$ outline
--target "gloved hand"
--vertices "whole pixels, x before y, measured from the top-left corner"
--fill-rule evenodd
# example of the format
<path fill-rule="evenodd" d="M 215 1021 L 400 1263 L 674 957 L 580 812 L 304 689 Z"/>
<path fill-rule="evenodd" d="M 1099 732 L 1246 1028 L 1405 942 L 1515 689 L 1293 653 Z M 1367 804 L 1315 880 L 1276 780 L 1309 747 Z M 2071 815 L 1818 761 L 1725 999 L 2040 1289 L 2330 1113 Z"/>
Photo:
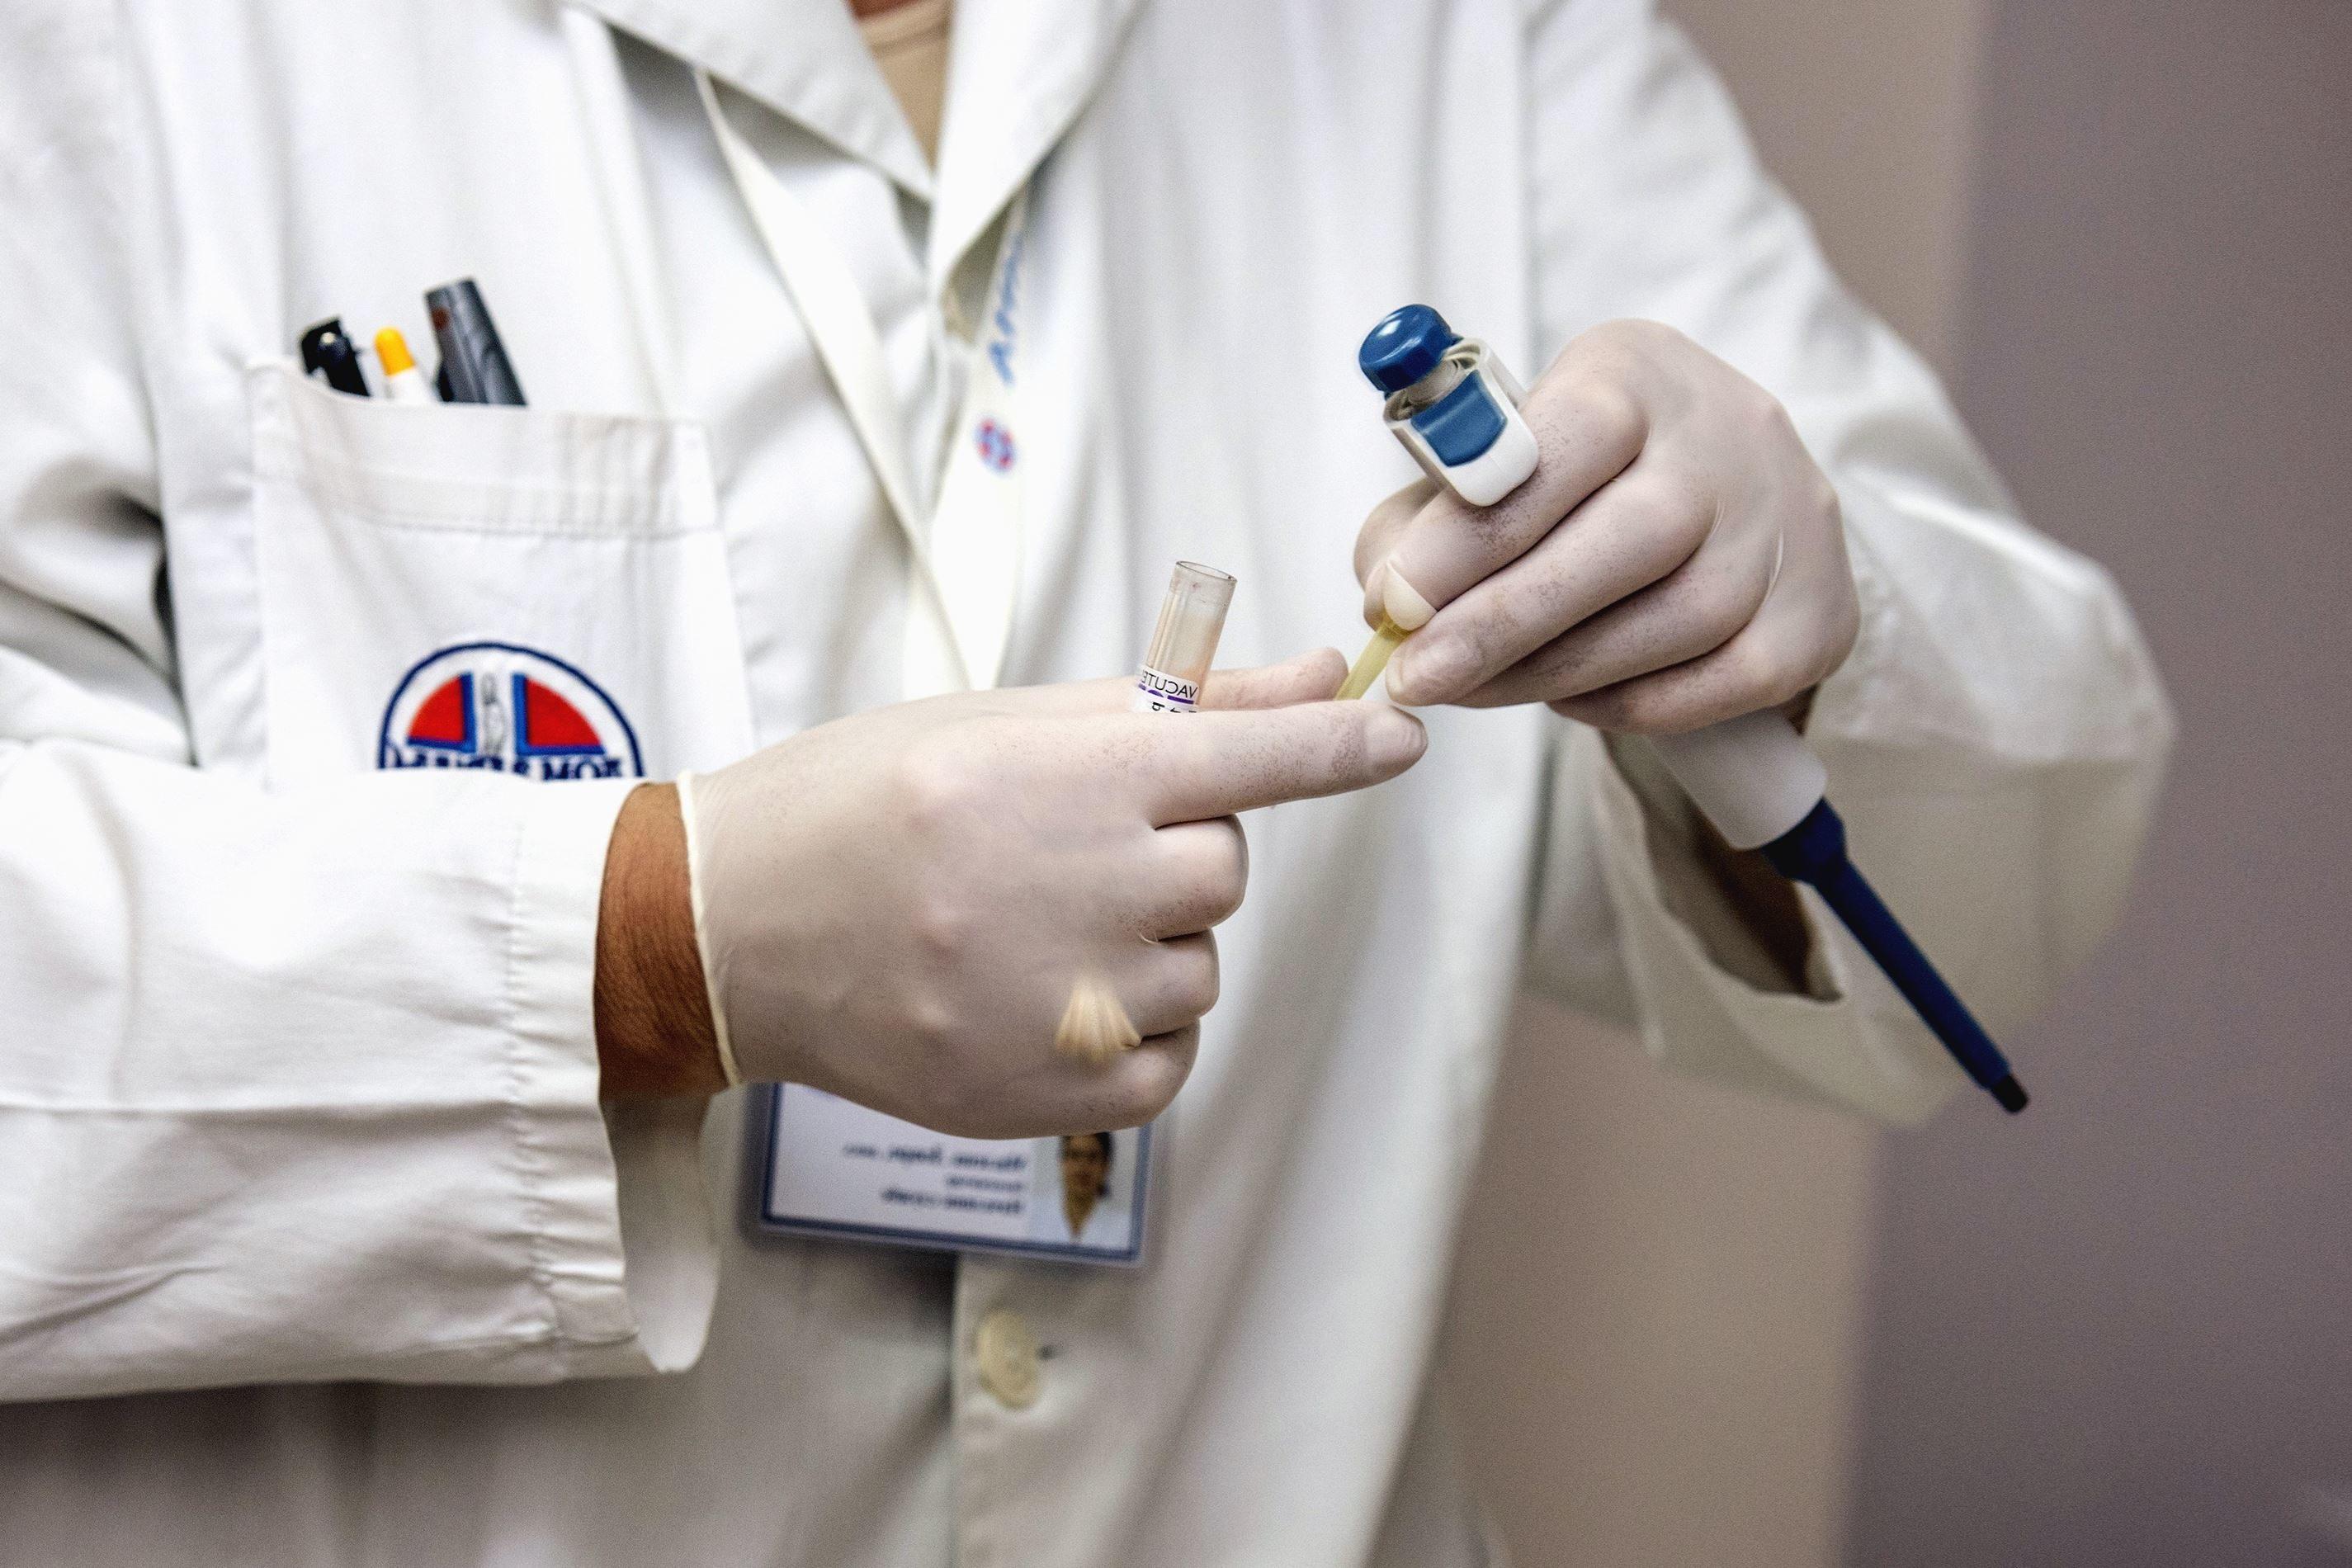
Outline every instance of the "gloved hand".
<path fill-rule="evenodd" d="M 1836 494 L 1773 397 L 1676 331 L 1654 322 L 1623 321 L 1595 327 L 1571 342 L 1530 389 L 1521 410 L 1539 446 L 1535 474 L 1496 506 L 1477 510 L 1425 480 L 1382 501 L 1360 531 L 1355 560 L 1371 623 L 1384 611 L 1412 636 L 1388 666 L 1388 690 L 1400 703 L 1490 706 L 1542 701 L 1566 715 L 1613 731 L 1678 732 L 1798 699 L 1843 662 L 1857 634 L 1859 612 Z"/>
<path fill-rule="evenodd" d="M 1182 717 L 1127 713 L 1131 679 L 958 695 L 887 707 L 818 727 L 711 774 L 681 780 L 700 949 L 712 1000 L 743 1078 L 808 1084 L 933 1129 L 967 1136 L 1019 1137 L 1136 1126 L 1164 1109 L 1186 1076 L 1219 980 L 1212 928 L 1240 905 L 1247 853 L 1234 812 L 1379 784 L 1413 763 L 1426 742 L 1418 721 L 1379 705 L 1316 701 L 1338 684 L 1339 656 L 1328 650 L 1281 666 L 1212 677 L 1202 712 Z M 1097 1064 L 1055 1049 L 1056 1026 L 1081 976 L 1106 983 L 1146 1038 Z"/>

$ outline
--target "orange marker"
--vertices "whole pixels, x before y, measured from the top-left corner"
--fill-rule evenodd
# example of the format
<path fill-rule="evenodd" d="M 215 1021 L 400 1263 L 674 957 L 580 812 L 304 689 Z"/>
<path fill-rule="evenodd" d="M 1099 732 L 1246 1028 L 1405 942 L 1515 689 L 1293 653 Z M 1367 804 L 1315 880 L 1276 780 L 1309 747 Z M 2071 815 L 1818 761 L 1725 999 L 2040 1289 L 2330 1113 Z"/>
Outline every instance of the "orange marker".
<path fill-rule="evenodd" d="M 429 383 L 416 365 L 402 334 L 397 328 L 386 327 L 375 334 L 374 344 L 380 366 L 385 379 L 386 394 L 392 402 L 406 404 L 436 402 Z"/>

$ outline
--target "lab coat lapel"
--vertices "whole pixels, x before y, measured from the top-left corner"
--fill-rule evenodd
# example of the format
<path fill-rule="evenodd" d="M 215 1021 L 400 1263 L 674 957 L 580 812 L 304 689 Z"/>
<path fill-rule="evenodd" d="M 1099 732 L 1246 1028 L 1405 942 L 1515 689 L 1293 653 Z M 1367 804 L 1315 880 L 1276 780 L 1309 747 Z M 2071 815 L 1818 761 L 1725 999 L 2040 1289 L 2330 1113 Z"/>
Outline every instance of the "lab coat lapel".
<path fill-rule="evenodd" d="M 569 0 L 639 38 L 698 67 L 856 158 L 873 164 L 908 191 L 928 199 L 932 190 L 931 172 L 844 0 Z"/>
<path fill-rule="evenodd" d="M 961 261 L 1076 120 L 1115 57 L 1139 0 L 956 0 L 950 81 L 928 267 L 935 297 Z"/>

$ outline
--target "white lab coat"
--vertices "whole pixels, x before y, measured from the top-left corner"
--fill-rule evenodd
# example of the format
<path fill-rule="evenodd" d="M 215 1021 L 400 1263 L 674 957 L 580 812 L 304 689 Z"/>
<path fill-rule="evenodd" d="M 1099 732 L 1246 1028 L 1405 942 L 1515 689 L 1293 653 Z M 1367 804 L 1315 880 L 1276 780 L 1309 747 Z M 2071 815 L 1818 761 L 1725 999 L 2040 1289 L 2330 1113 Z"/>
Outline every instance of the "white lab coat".
<path fill-rule="evenodd" d="M 1082 1226 L 1074 1233 L 1070 1227 L 1067 1215 L 1057 1194 L 1049 1194 L 1032 1208 L 1029 1233 L 1031 1239 L 1060 1245 L 1076 1245 L 1114 1251 L 1127 1246 L 1130 1217 L 1124 1208 L 1105 1200 L 1089 1210 Z"/>
<path fill-rule="evenodd" d="M 1688 47 L 1637 2 L 961 0 L 941 168 L 933 181 L 837 0 L 415 0 L 399 6 L 18 0 L 0 20 L 0 1561 L 237 1563 L 1454 1564 L 1480 1560 L 1479 1530 L 1424 1398 L 1429 1349 L 1507 1008 L 1523 984 L 1633 1023 L 1659 1061 L 1906 1121 L 1929 1113 L 1958 1077 L 1839 931 L 1817 922 L 1814 995 L 1776 993 L 1597 738 L 1541 710 L 1434 713 L 1429 758 L 1395 784 L 1255 818 L 1250 903 L 1223 931 L 1224 995 L 1160 1143 L 1149 1266 L 1129 1272 L 744 1238 L 737 1224 L 738 1096 L 694 1118 L 599 1111 L 589 1000 L 601 848 L 629 774 L 702 767 L 897 693 L 908 563 L 866 465 L 699 116 L 688 63 L 713 71 L 758 149 L 842 248 L 877 318 L 914 451 L 941 449 L 967 351 L 940 322 L 1004 200 L 1036 174 L 1024 319 L 1025 533 L 1008 682 L 1087 678 L 1130 668 L 1175 557 L 1237 573 L 1227 663 L 1360 637 L 1349 545 L 1367 507 L 1410 475 L 1350 363 L 1361 331 L 1399 301 L 1433 300 L 1531 375 L 1580 327 L 1627 313 L 1675 322 L 1777 392 L 1843 493 L 1863 601 L 1862 639 L 1811 722 L 1864 864 L 1996 1029 L 2021 1019 L 2111 921 L 2146 821 L 2169 723 L 2146 651 L 2106 576 L 2022 527 L 1916 359 L 1839 289 Z M 355 404 L 301 381 L 283 359 L 311 319 L 422 329 L 417 291 L 463 273 L 479 279 L 532 403 L 525 411 Z M 625 776 L 556 783 L 379 763 L 432 725 L 394 694 L 438 649 L 496 643 L 568 704 Z M 1014 1311 L 1048 1350 L 1034 1406 L 1008 1408 L 971 1350 L 991 1311 Z"/>

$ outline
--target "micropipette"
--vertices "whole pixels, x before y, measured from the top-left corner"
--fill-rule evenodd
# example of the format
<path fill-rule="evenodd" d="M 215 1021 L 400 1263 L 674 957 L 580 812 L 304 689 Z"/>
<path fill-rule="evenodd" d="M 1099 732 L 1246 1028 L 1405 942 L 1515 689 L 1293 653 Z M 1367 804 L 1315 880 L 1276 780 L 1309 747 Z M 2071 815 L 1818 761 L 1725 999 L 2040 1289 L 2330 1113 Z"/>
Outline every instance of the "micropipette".
<path fill-rule="evenodd" d="M 1844 825 L 1825 797 L 1826 770 L 1788 719 L 1768 709 L 1680 735 L 1647 737 L 1666 768 L 1732 848 L 1760 851 L 1781 875 L 1812 886 L 1972 1080 L 2011 1114 L 2025 1109 L 2029 1097 L 2000 1050 L 1848 858 Z M 1411 304 L 1390 314 L 1367 336 L 1358 356 L 1360 369 L 1385 395 L 1383 413 L 1391 429 L 1426 472 L 1471 506 L 1492 506 L 1533 473 L 1537 464 L 1536 442 L 1517 410 L 1524 393 L 1488 346 L 1455 334 L 1435 310 Z M 1364 696 L 1411 630 L 1384 614 L 1338 695 L 1345 700 Z"/>

